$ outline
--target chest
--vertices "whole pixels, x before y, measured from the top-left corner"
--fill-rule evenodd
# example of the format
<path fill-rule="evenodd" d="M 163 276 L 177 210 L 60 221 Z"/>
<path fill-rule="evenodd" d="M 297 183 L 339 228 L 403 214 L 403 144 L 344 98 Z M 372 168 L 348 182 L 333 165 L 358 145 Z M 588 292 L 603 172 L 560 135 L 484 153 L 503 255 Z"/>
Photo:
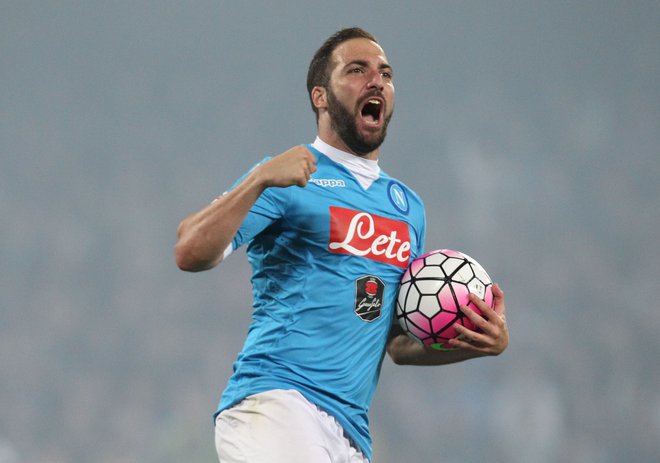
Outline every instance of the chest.
<path fill-rule="evenodd" d="M 388 182 L 379 180 L 367 190 L 362 189 L 356 182 L 344 177 L 320 177 L 316 176 L 305 188 L 298 189 L 292 197 L 283 222 L 291 240 L 296 240 L 305 246 L 314 248 L 319 253 L 331 256 L 336 254 L 351 255 L 403 268 L 407 266 L 411 256 L 411 250 L 416 248 L 418 243 L 414 232 L 415 226 L 409 215 L 398 208 L 396 202 L 402 199 L 395 194 L 401 194 L 401 190 L 388 188 Z"/>

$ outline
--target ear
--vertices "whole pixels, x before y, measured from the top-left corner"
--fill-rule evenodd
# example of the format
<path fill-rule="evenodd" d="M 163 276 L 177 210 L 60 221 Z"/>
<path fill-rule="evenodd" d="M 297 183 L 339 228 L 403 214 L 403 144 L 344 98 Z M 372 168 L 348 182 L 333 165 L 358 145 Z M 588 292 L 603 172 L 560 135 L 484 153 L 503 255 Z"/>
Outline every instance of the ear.
<path fill-rule="evenodd" d="M 327 108 L 327 92 L 325 88 L 320 86 L 314 86 L 311 91 L 311 99 L 314 106 L 318 109 L 323 109 Z"/>

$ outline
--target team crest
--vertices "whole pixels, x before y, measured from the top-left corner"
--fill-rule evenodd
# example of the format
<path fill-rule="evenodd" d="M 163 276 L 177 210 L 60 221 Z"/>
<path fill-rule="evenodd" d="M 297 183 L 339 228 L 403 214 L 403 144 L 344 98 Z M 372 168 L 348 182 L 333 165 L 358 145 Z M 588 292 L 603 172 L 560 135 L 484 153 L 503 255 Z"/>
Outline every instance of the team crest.
<path fill-rule="evenodd" d="M 389 198 L 394 207 L 402 213 L 407 215 L 409 210 L 409 205 L 407 196 L 402 186 L 397 181 L 391 180 L 388 186 L 388 192 Z"/>
<path fill-rule="evenodd" d="M 372 275 L 366 275 L 356 280 L 355 314 L 364 321 L 369 322 L 373 321 L 379 318 L 381 314 L 381 310 L 383 302 L 383 296 L 385 285 L 381 279 Z"/>

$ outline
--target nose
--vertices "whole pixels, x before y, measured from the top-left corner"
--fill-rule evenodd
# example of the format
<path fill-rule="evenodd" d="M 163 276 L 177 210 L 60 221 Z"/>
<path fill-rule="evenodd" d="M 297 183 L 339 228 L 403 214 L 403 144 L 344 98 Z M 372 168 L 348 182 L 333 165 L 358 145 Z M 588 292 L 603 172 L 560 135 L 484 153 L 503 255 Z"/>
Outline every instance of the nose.
<path fill-rule="evenodd" d="M 380 70 L 372 70 L 369 75 L 368 88 L 373 89 L 378 89 L 382 91 L 384 88 L 384 80 Z"/>

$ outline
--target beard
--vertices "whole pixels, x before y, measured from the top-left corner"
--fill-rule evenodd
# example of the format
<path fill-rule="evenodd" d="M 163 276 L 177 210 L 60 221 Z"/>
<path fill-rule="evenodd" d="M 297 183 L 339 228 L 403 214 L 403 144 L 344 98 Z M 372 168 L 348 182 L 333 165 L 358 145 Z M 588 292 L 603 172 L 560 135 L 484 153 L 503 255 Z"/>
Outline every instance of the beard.
<path fill-rule="evenodd" d="M 331 126 L 350 150 L 359 156 L 363 157 L 379 148 L 386 138 L 387 128 L 392 116 L 392 113 L 385 118 L 383 125 L 379 132 L 368 138 L 364 136 L 358 131 L 355 114 L 351 113 L 336 97 L 331 88 L 327 87 L 327 93 L 328 111 L 330 118 Z"/>

